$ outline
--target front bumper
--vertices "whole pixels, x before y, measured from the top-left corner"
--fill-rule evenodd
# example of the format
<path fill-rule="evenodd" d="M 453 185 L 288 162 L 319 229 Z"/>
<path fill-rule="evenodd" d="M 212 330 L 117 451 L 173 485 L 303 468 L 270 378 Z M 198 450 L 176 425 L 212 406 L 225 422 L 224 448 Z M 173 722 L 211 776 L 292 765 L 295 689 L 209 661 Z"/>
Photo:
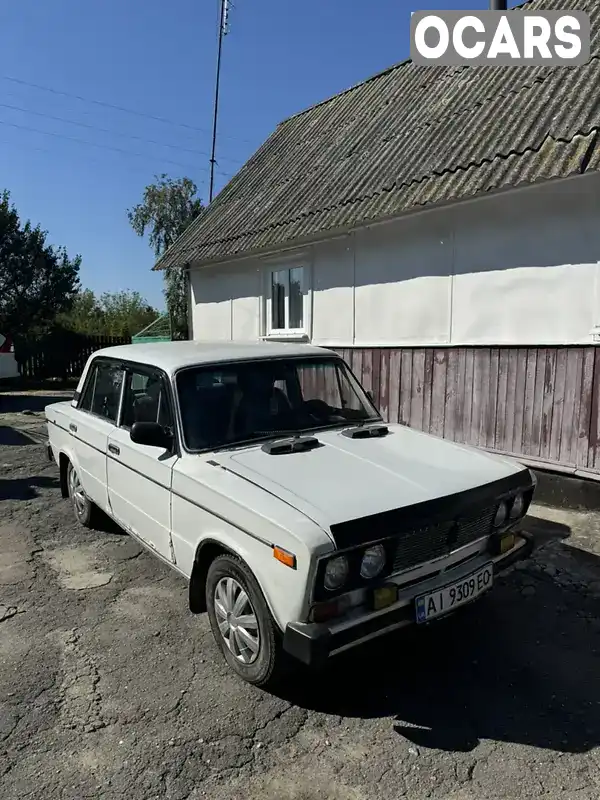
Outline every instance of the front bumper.
<path fill-rule="evenodd" d="M 375 612 L 360 619 L 354 624 L 334 626 L 326 623 L 289 623 L 285 628 L 283 646 L 285 651 L 305 664 L 311 666 L 322 665 L 330 656 L 393 630 L 411 625 L 416 624 L 414 599 L 418 596 L 462 577 L 480 566 L 474 563 L 470 567 L 448 571 L 440 584 L 440 575 L 434 580 L 426 579 L 410 586 L 408 593 L 403 591 L 403 599 L 387 611 Z M 534 542 L 532 536 L 519 530 L 516 534 L 519 541 L 518 545 L 505 555 L 493 559 L 495 579 L 517 562 L 529 557 L 534 549 Z M 491 561 L 489 557 L 482 560 L 481 564 Z M 434 620 L 446 618 L 442 616 Z"/>

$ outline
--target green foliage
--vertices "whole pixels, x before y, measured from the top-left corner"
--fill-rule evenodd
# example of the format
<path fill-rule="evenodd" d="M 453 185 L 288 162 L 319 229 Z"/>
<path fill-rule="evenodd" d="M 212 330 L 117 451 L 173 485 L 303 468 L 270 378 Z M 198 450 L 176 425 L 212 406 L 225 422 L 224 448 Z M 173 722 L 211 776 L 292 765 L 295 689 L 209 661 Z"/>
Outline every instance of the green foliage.
<path fill-rule="evenodd" d="M 65 329 L 88 335 L 122 336 L 124 337 L 133 336 L 159 317 L 159 311 L 154 308 L 137 292 L 128 292 L 104 293 L 98 299 L 92 290 L 86 289 L 77 294 L 70 310 L 59 317 L 58 322 Z"/>
<path fill-rule="evenodd" d="M 148 240 L 157 258 L 163 254 L 203 210 L 202 202 L 197 196 L 197 187 L 189 178 L 173 179 L 164 174 L 155 177 L 156 182 L 147 186 L 144 191 L 143 201 L 127 212 L 129 221 L 133 229 L 140 237 L 148 233 Z M 165 287 L 164 292 L 168 311 L 172 319 L 175 333 L 184 338 L 188 338 L 187 323 L 187 276 L 182 268 L 169 268 L 164 271 Z"/>
<path fill-rule="evenodd" d="M 0 332 L 15 339 L 30 338 L 48 330 L 59 313 L 69 310 L 79 288 L 79 271 L 82 257 L 69 258 L 65 249 L 61 247 L 56 248 L 46 243 L 47 233 L 38 226 L 33 227 L 29 221 L 22 223 L 17 211 L 10 201 L 10 192 L 4 191 L 0 196 Z"/>

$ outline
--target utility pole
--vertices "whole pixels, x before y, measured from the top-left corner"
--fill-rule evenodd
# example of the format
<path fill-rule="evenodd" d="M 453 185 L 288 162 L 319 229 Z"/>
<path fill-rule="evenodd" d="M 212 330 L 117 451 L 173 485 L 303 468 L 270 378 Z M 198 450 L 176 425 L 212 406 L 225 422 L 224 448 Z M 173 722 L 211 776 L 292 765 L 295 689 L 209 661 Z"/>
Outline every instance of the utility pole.
<path fill-rule="evenodd" d="M 210 164 L 210 172 L 209 203 L 212 202 L 213 196 L 215 159 L 217 132 L 220 78 L 222 47 L 224 37 L 228 32 L 229 26 L 228 22 L 229 20 L 230 0 L 220 0 L 219 28 L 218 41 L 216 79 L 214 103 L 213 128 L 212 146 Z"/>

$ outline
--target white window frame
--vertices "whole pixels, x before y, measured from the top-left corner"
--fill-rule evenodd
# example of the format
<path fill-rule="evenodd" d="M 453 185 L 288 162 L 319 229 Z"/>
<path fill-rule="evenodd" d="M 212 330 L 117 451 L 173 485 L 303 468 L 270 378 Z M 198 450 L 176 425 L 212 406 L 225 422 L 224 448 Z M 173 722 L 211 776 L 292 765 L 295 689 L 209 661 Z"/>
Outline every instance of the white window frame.
<path fill-rule="evenodd" d="M 263 338 L 284 339 L 299 339 L 306 340 L 309 336 L 310 309 L 311 299 L 311 263 L 308 257 L 296 257 L 292 259 L 281 258 L 266 265 L 264 274 L 263 317 Z M 303 305 L 302 309 L 303 323 L 300 328 L 293 328 L 287 327 L 289 316 L 289 280 L 286 287 L 285 298 L 285 312 L 286 328 L 272 328 L 272 285 L 273 273 L 299 268 L 303 269 L 301 283 L 303 299 Z"/>

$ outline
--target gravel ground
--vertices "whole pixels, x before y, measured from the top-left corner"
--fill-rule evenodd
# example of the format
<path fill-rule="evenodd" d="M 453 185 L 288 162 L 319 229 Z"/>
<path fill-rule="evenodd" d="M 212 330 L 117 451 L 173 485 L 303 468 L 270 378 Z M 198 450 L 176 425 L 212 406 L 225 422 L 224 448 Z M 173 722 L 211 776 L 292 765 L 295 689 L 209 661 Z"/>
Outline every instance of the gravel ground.
<path fill-rule="evenodd" d="M 92 533 L 76 526 L 68 503 L 60 498 L 56 466 L 47 461 L 43 446 L 6 427 L 0 430 L 0 799 L 197 800 L 201 798 L 259 800 L 393 800 L 397 798 L 453 800 L 599 800 L 600 781 L 600 517 L 534 507 L 529 524 L 542 546 L 525 570 L 514 570 L 493 592 L 465 613 L 422 631 L 395 634 L 334 660 L 323 673 L 300 673 L 278 697 L 238 682 L 219 657 L 205 616 L 193 617 L 187 610 L 186 583 L 109 523 Z M 6 407 L 0 425 L 15 424 L 15 409 Z M 20 420 L 34 429 L 40 420 Z"/>

